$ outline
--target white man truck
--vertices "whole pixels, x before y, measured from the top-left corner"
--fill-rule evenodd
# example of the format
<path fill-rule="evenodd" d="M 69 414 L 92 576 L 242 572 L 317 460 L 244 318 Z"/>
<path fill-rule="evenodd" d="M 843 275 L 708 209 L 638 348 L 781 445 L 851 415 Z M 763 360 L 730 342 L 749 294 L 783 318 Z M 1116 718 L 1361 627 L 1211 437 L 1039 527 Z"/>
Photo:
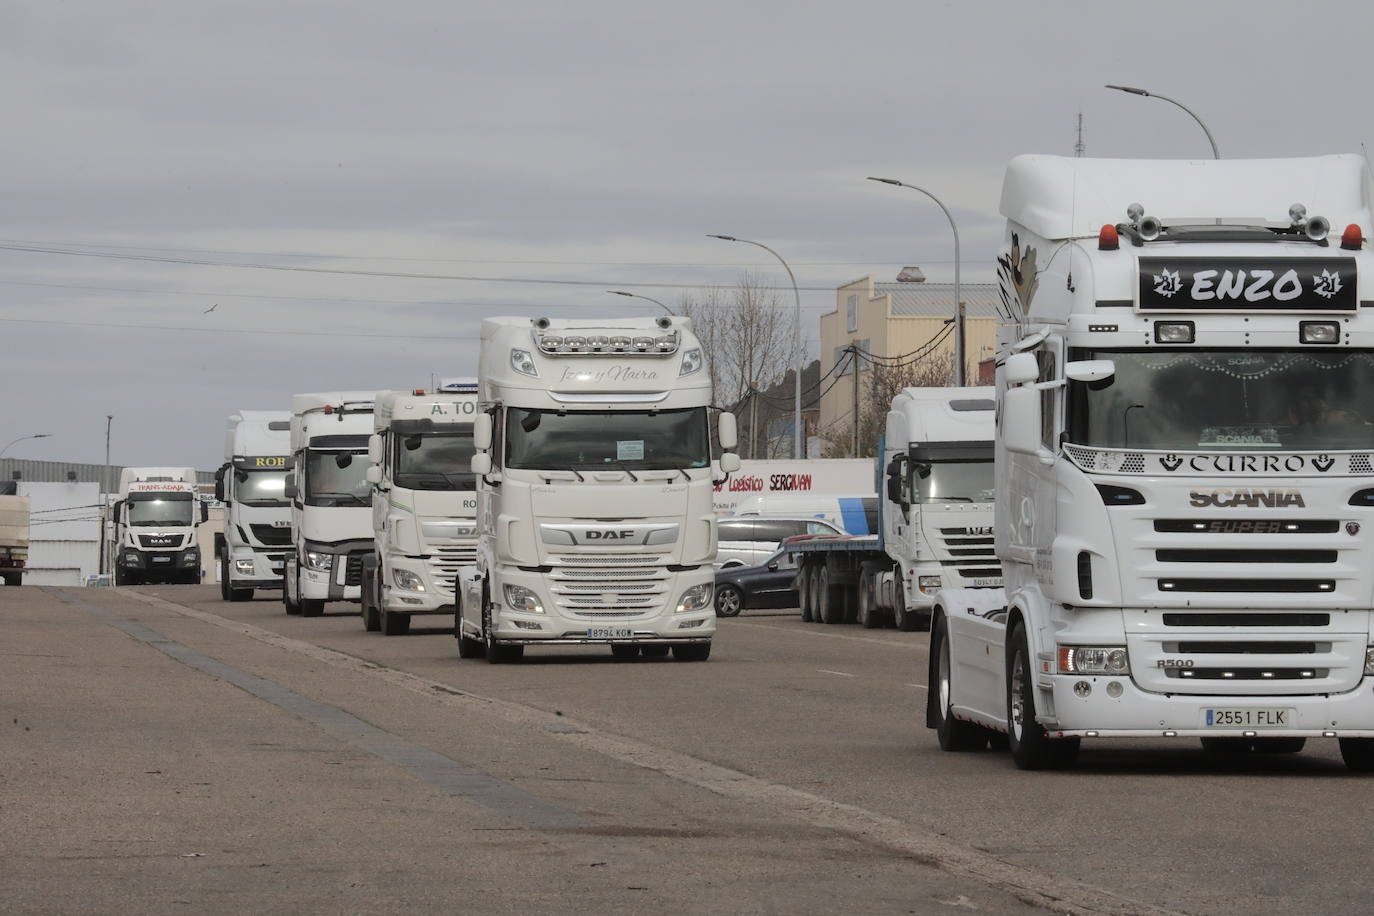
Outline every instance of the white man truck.
<path fill-rule="evenodd" d="M 474 425 L 479 527 L 477 563 L 461 571 L 456 632 L 460 656 L 499 662 L 520 658 L 526 646 L 608 645 L 617 658 L 674 656 L 683 662 L 707 660 L 715 627 L 713 595 L 716 518 L 712 506 L 713 478 L 738 468 L 733 415 L 719 415 L 719 439 L 724 452 L 713 468 L 710 416 L 712 388 L 704 354 L 687 318 L 666 317 L 655 319 L 560 320 L 493 317 L 482 322 L 479 372 L 483 412 Z"/>
<path fill-rule="evenodd" d="M 198 498 L 195 468 L 135 467 L 121 471 L 119 500 L 113 505 L 110 548 L 116 584 L 167 583 L 194 584 L 200 582 L 202 569 L 196 527 L 208 517 L 207 507 Z"/>
<path fill-rule="evenodd" d="M 1200 739 L 1206 750 L 1248 754 L 1297 752 L 1308 738 L 1335 737 L 1351 770 L 1374 770 L 1374 653 L 1371 636 L 1374 439 L 1374 264 L 1365 243 L 1371 218 L 1364 158 L 1343 155 L 1289 160 L 1128 161 L 1025 156 L 1010 162 L 1000 200 L 1008 231 L 998 267 L 1005 323 L 998 336 L 995 546 L 1007 578 L 1004 591 L 941 591 L 933 627 L 927 719 L 947 751 L 1007 742 L 1017 766 L 1030 769 L 1070 766 L 1084 738 Z"/>
<path fill-rule="evenodd" d="M 285 478 L 290 466 L 290 412 L 242 410 L 227 417 L 225 440 L 225 462 L 215 473 L 215 497 L 224 504 L 224 532 L 217 536 L 221 597 L 227 601 L 250 601 L 256 590 L 280 590 L 286 555 L 292 546 L 290 505 L 285 495 Z"/>
<path fill-rule="evenodd" d="M 870 629 L 888 621 L 904 632 L 927 627 L 939 588 L 951 586 L 978 589 L 997 589 L 1004 583 L 993 549 L 992 524 L 994 405 L 992 387 L 972 388 L 906 388 L 893 398 L 875 466 L 880 491 L 878 533 L 872 536 L 804 540 L 787 545 L 798 561 L 798 598 L 803 619 L 826 623 L 857 622 Z"/>
<path fill-rule="evenodd" d="M 290 437 L 292 464 L 285 481 L 285 493 L 291 504 L 292 548 L 287 552 L 283 584 L 285 612 L 310 617 L 322 615 L 326 601 L 359 601 L 363 560 L 373 549 L 371 506 L 372 485 L 366 480 L 368 443 L 373 427 L 374 392 L 340 391 L 294 395 L 292 402 Z"/>
<path fill-rule="evenodd" d="M 439 391 L 388 391 L 377 394 L 367 476 L 372 485 L 373 552 L 364 559 L 361 602 L 365 629 L 392 636 L 407 633 L 413 615 L 453 615 L 456 610 L 454 590 L 459 568 L 476 563 L 476 479 L 471 470 L 473 421 L 478 413 L 478 380 L 445 380 Z"/>

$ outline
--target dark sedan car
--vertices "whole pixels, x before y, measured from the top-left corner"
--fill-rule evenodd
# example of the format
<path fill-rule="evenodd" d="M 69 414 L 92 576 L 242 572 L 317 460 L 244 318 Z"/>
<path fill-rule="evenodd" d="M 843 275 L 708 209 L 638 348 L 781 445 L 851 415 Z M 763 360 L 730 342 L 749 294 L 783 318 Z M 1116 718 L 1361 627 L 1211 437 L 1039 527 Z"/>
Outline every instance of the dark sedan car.
<path fill-rule="evenodd" d="M 797 568 L 794 558 L 779 549 L 759 565 L 723 568 L 716 571 L 715 611 L 718 617 L 735 617 L 745 608 L 794 608 L 798 606 L 798 593 L 796 587 Z"/>

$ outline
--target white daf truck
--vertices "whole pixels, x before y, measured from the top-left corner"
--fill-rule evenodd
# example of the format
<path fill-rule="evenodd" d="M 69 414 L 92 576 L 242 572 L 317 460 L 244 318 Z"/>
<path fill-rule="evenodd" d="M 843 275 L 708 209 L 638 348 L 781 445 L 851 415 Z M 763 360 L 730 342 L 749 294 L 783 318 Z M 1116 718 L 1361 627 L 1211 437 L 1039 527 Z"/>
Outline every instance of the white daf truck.
<path fill-rule="evenodd" d="M 286 555 L 283 584 L 285 612 L 311 617 L 321 615 L 327 601 L 359 601 L 363 560 L 373 549 L 371 507 L 372 485 L 366 480 L 368 441 L 373 429 L 373 391 L 341 391 L 295 395 L 292 400 L 290 439 L 292 466 L 285 479 L 285 493 L 291 504 L 292 547 Z"/>
<path fill-rule="evenodd" d="M 219 556 L 219 579 L 222 598 L 227 601 L 250 601 L 256 590 L 280 590 L 286 555 L 292 545 L 290 504 L 285 495 L 285 478 L 290 466 L 290 411 L 242 410 L 228 416 L 225 437 L 225 462 L 215 473 L 215 497 L 224 504 L 224 531 L 215 538 Z"/>
<path fill-rule="evenodd" d="M 992 545 L 994 400 L 992 387 L 974 388 L 906 388 L 892 400 L 875 469 L 881 486 L 877 535 L 864 537 L 818 538 L 789 544 L 798 561 L 798 598 L 803 619 L 826 623 L 857 622 L 870 629 L 890 620 L 900 631 L 922 629 L 929 623 L 937 592 L 943 587 L 998 588 L 1004 585 Z"/>
<path fill-rule="evenodd" d="M 198 498 L 194 468 L 134 467 L 122 469 L 119 499 L 112 507 L 110 554 L 113 560 L 115 583 L 121 585 L 151 583 L 196 584 L 201 580 L 201 559 L 196 530 L 198 524 L 208 519 L 208 509 Z"/>
<path fill-rule="evenodd" d="M 367 476 L 372 485 L 373 552 L 364 559 L 361 604 L 365 629 L 395 635 L 407 633 L 413 615 L 453 615 L 456 611 L 454 589 L 459 568 L 476 563 L 476 479 L 471 470 L 473 422 L 478 413 L 478 385 L 475 379 L 444 381 L 439 392 L 388 391 L 377 394 Z"/>
<path fill-rule="evenodd" d="M 674 656 L 681 661 L 706 661 L 715 629 L 713 594 L 716 521 L 712 501 L 714 480 L 738 468 L 733 415 L 720 413 L 717 426 L 723 452 L 713 465 L 710 411 L 712 389 L 704 354 L 687 318 L 665 316 L 657 319 L 558 320 L 496 317 L 482 322 L 479 375 L 483 410 L 474 425 L 473 472 L 478 475 L 478 562 L 460 572 L 456 633 L 461 657 L 501 662 L 519 658 L 527 646 L 608 645 L 617 658 Z"/>
<path fill-rule="evenodd" d="M 1023 156 L 1009 164 L 1000 201 L 1008 232 L 998 266 L 1005 321 L 998 340 L 995 546 L 1007 578 L 1004 591 L 942 590 L 932 632 L 928 720 L 947 751 L 1007 743 L 1017 766 L 1029 769 L 1071 766 L 1083 738 L 1200 739 L 1207 750 L 1246 754 L 1297 752 L 1309 738 L 1335 737 L 1351 770 L 1374 770 L 1374 652 L 1371 635 L 1374 565 L 1369 561 L 1374 524 L 1374 268 L 1365 240 L 1372 224 L 1365 161 L 1357 155 L 1281 160 L 1136 161 Z"/>

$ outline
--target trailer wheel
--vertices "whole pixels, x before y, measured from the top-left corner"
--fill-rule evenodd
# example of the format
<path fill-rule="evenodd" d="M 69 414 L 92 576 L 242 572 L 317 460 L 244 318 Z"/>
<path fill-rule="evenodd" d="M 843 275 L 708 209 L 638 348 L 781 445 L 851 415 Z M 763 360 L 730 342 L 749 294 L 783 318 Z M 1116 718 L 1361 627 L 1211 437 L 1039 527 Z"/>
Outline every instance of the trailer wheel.
<path fill-rule="evenodd" d="M 861 564 L 858 588 L 858 599 L 857 622 L 864 628 L 875 628 L 881 625 L 877 603 L 877 577 L 880 571 L 878 564 L 868 560 Z"/>
<path fill-rule="evenodd" d="M 1075 761 L 1079 750 L 1080 738 L 1051 739 L 1036 718 L 1034 679 L 1034 669 L 1024 626 L 1018 621 L 1012 628 L 1007 641 L 1008 650 L 1006 683 L 1007 697 L 1008 742 L 1011 755 L 1018 768 L 1025 770 L 1058 769 L 1071 767 Z"/>
<path fill-rule="evenodd" d="M 1339 738 L 1339 744 L 1341 755 L 1348 769 L 1354 772 L 1374 772 L 1374 739 L 1368 738 Z"/>
<path fill-rule="evenodd" d="M 828 625 L 838 624 L 844 622 L 845 604 L 843 586 L 831 585 L 831 573 L 828 565 L 822 567 L 819 571 L 816 590 L 818 598 L 819 610 L 819 620 Z"/>
<path fill-rule="evenodd" d="M 930 674 L 928 694 L 940 748 L 949 752 L 975 751 L 983 749 L 988 743 L 988 733 L 980 726 L 953 718 L 951 710 L 952 704 L 952 667 L 947 623 L 941 616 L 932 627 L 932 642 L 935 648 L 930 660 Z"/>
<path fill-rule="evenodd" d="M 796 582 L 798 594 L 798 604 L 802 622 L 811 622 L 814 618 L 814 608 L 812 586 L 812 564 L 803 561 L 799 568 Z"/>

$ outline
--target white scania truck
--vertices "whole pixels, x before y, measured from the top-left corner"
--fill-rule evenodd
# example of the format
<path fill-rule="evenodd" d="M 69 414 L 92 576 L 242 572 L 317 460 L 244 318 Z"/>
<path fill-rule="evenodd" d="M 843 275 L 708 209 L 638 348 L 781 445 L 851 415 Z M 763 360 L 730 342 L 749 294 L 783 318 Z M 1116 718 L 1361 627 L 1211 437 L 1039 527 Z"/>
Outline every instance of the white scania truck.
<path fill-rule="evenodd" d="M 471 470 L 473 422 L 478 413 L 478 385 L 475 379 L 445 381 L 438 392 L 385 391 L 376 396 L 373 434 L 369 442 L 368 480 L 372 483 L 373 552 L 364 560 L 361 603 L 365 629 L 389 635 L 406 634 L 413 615 L 453 615 L 456 609 L 454 591 L 459 568 L 476 563 L 476 479 Z"/>
<path fill-rule="evenodd" d="M 224 504 L 224 531 L 217 538 L 221 595 L 225 601 L 251 601 L 255 590 L 281 589 L 286 555 L 292 547 L 290 505 L 285 495 L 285 478 L 290 466 L 290 411 L 241 410 L 227 417 L 225 440 L 225 462 L 215 474 L 215 497 Z"/>
<path fill-rule="evenodd" d="M 201 559 L 195 527 L 209 517 L 207 507 L 199 501 L 196 486 L 197 476 L 194 468 L 136 467 L 122 469 L 119 499 L 112 507 L 110 554 L 113 560 L 116 585 L 129 585 L 154 582 L 165 583 L 195 584 L 201 579 Z"/>
<path fill-rule="evenodd" d="M 712 500 L 714 479 L 738 468 L 733 415 L 719 415 L 720 459 L 713 468 L 710 415 L 712 389 L 703 351 L 686 318 L 663 317 L 595 320 L 492 318 L 482 322 L 479 372 L 483 412 L 474 425 L 473 471 L 478 475 L 479 548 L 476 565 L 460 572 L 456 633 L 461 657 L 501 662 L 520 658 L 526 646 L 608 644 L 616 658 L 662 657 L 671 649 L 678 660 L 701 661 L 708 657 L 715 628 L 713 594 L 716 523 Z"/>
<path fill-rule="evenodd" d="M 826 623 L 856 622 L 871 629 L 890 619 L 899 630 L 910 631 L 928 626 L 937 593 L 942 587 L 999 588 L 1004 584 L 992 545 L 994 400 L 992 387 L 975 388 L 906 388 L 893 398 L 875 469 L 881 485 L 878 535 L 865 537 L 819 538 L 789 545 L 798 560 L 799 603 L 803 619 Z"/>
<path fill-rule="evenodd" d="M 291 503 L 292 548 L 286 555 L 282 596 L 287 614 L 320 616 L 327 601 L 359 601 L 363 560 L 373 549 L 371 506 L 372 485 L 366 480 L 368 441 L 373 429 L 373 391 L 341 391 L 294 395 L 292 402 L 290 439 L 292 466 L 286 477 L 285 492 Z"/>
<path fill-rule="evenodd" d="M 1374 563 L 1370 562 L 1374 517 L 1374 267 L 1365 240 L 1372 224 L 1365 161 L 1357 155 L 1282 160 L 1134 161 L 1022 156 L 1008 166 L 1000 205 L 1009 225 L 998 269 L 1005 322 L 998 341 L 995 546 L 1006 576 L 1005 590 L 940 592 L 932 635 L 928 719 L 946 750 L 977 748 L 1003 732 L 1018 767 L 1071 766 L 1083 738 L 1200 739 L 1207 750 L 1247 754 L 1297 752 L 1308 738 L 1335 737 L 1351 770 L 1374 770 Z"/>

